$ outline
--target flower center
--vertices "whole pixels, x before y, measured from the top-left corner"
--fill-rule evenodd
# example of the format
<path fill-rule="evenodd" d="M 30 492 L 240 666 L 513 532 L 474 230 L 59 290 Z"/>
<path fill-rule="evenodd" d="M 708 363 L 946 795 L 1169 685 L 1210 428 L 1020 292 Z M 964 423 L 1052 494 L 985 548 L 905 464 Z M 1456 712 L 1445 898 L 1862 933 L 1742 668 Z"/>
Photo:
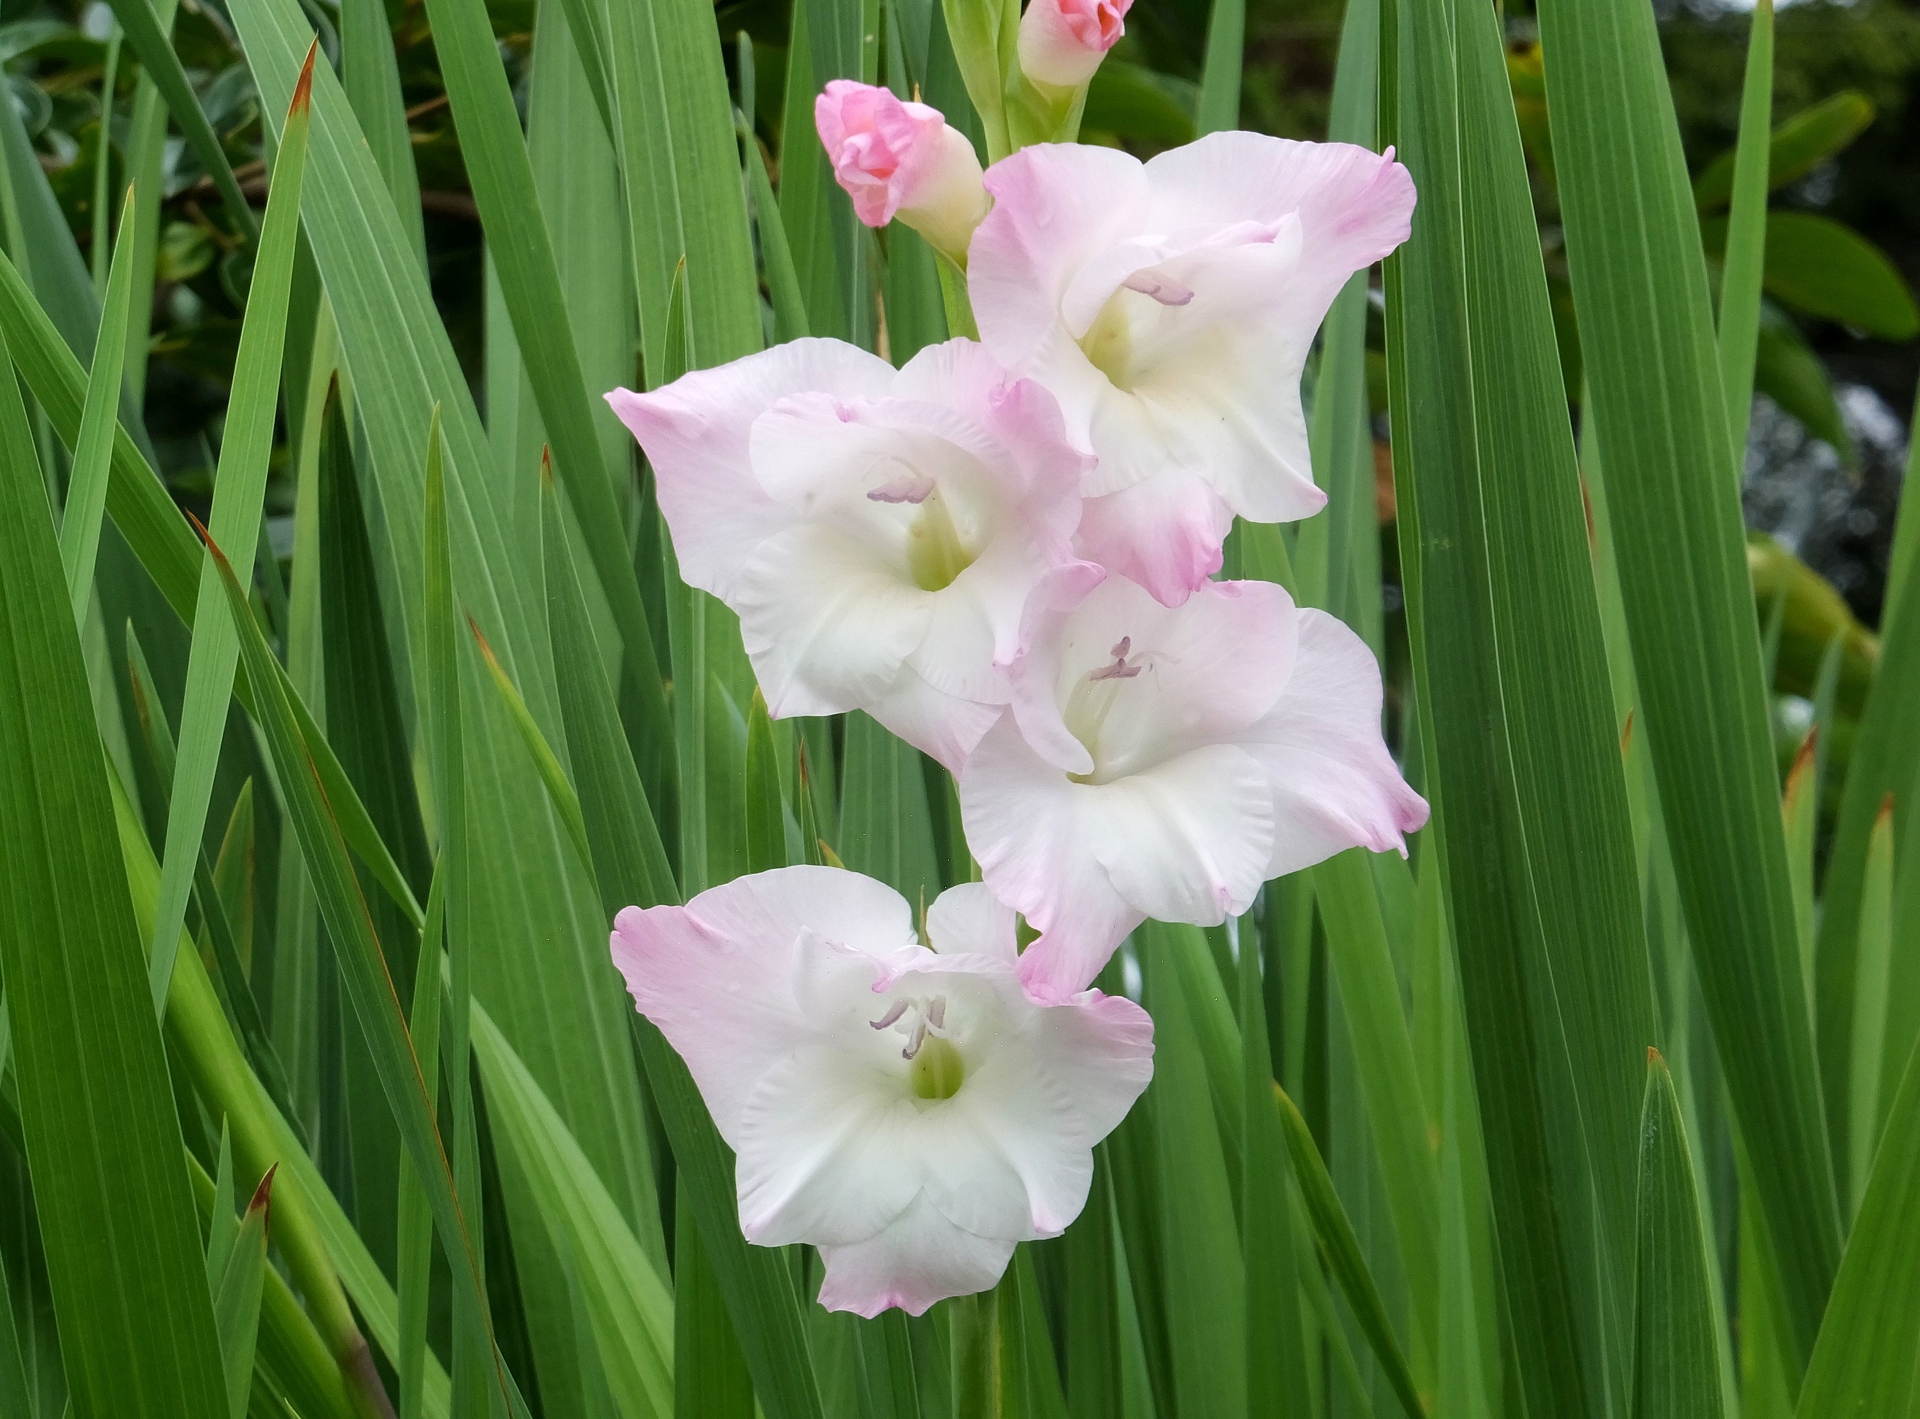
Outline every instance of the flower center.
<path fill-rule="evenodd" d="M 909 574 L 917 587 L 928 592 L 942 591 L 973 563 L 978 554 L 959 529 L 937 483 L 930 478 L 908 474 L 867 493 L 868 501 L 912 505 L 917 509 L 908 524 L 907 562 Z"/>
<path fill-rule="evenodd" d="M 929 1101 L 940 1101 L 952 1098 L 961 1089 L 965 1076 L 964 1058 L 946 1034 L 946 997 L 937 996 L 922 1000 L 914 997 L 897 998 L 882 1017 L 869 1023 L 876 1031 L 890 1028 L 909 1037 L 900 1055 L 909 1063 L 908 1082 L 915 1097 Z"/>
<path fill-rule="evenodd" d="M 1145 667 L 1140 658 L 1132 655 L 1131 636 L 1124 636 L 1112 647 L 1113 663 L 1084 674 L 1070 693 L 1063 717 L 1067 728 L 1095 760 L 1095 767 L 1092 773 L 1070 775 L 1074 782 L 1088 783 L 1101 782 L 1102 758 L 1100 744 L 1102 732 L 1126 682 L 1137 677 Z"/>
<path fill-rule="evenodd" d="M 1088 360 L 1105 375 L 1116 388 L 1129 391 L 1132 359 L 1132 331 L 1124 303 L 1127 292 L 1123 288 L 1107 300 L 1093 324 L 1079 342 Z"/>

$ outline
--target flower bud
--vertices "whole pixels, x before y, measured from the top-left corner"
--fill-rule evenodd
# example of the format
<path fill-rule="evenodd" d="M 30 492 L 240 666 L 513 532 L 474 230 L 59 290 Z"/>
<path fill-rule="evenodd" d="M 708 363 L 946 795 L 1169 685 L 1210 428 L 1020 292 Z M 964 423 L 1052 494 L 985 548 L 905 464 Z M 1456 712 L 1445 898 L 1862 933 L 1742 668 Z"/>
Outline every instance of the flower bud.
<path fill-rule="evenodd" d="M 921 103 L 901 101 L 888 90 L 845 80 L 830 81 L 815 102 L 816 125 L 839 184 L 849 193 L 860 221 L 876 229 L 896 218 L 915 229 L 936 248 L 963 266 L 970 236 L 990 207 L 977 154 L 966 136 L 948 125 L 938 111 Z"/>
<path fill-rule="evenodd" d="M 1031 0 L 1022 18 L 1018 38 L 1018 53 L 1021 69 L 1030 81 L 1057 88 L 1076 89 L 1088 83 L 1106 53 L 1124 33 L 1123 19 L 1133 0 Z"/>

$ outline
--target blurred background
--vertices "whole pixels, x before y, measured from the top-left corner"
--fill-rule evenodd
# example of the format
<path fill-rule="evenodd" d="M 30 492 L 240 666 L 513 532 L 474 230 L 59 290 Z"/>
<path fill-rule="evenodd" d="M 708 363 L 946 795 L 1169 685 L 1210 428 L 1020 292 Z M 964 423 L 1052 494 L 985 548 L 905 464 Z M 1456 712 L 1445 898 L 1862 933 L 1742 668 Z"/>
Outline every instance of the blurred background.
<path fill-rule="evenodd" d="M 1911 291 L 1920 274 L 1920 18 L 1915 0 L 1799 0 L 1778 10 L 1774 86 L 1775 157 L 1763 327 L 1744 494 L 1759 615 L 1777 652 L 1778 726 L 1783 768 L 1816 718 L 1815 698 L 1833 696 L 1832 754 L 1843 765 L 1849 722 L 1871 677 L 1889 551 L 1920 367 L 1920 314 Z M 38 162 L 102 282 L 104 204 L 117 203 L 136 106 L 137 67 L 99 0 L 0 0 L 0 55 L 9 102 L 0 118 L 9 162 Z M 165 199 L 145 394 L 147 421 L 175 496 L 191 507 L 207 500 L 247 273 L 212 188 L 184 143 L 169 139 L 164 164 Z M 429 262 L 442 313 L 470 372 L 480 373 L 485 255 L 421 0 L 388 0 L 422 193 Z M 1710 264 L 1719 252 L 1750 17 L 1740 0 L 1655 0 Z M 1089 95 L 1085 137 L 1148 154 L 1189 139 L 1209 0 L 1136 0 L 1123 39 Z M 1323 137 L 1342 12 L 1341 0 L 1250 0 L 1242 126 L 1291 137 Z M 175 32 L 180 52 L 250 197 L 265 200 L 258 104 L 220 0 L 180 0 Z M 1530 0 L 1506 6 L 1510 78 L 1528 151 L 1570 402 L 1581 400 L 1579 342 L 1558 227 L 1548 112 Z M 737 91 L 745 67 L 756 134 L 778 167 L 789 0 L 729 0 L 716 11 Z M 494 28 L 523 96 L 534 0 L 492 0 Z M 292 487 L 278 469 L 268 499 L 276 549 L 290 552 Z M 1378 452 L 1384 561 L 1394 567 L 1392 472 L 1381 441 Z M 302 0 L 329 48 L 340 17 L 329 0 Z"/>

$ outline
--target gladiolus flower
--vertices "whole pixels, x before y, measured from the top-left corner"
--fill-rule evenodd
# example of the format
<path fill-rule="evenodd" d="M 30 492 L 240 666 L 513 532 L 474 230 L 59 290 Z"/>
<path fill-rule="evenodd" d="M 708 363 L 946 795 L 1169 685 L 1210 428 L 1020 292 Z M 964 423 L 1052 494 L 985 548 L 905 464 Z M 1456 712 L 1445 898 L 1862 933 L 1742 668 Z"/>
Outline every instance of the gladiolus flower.
<path fill-rule="evenodd" d="M 649 394 L 616 389 L 607 400 L 643 446 L 656 474 L 659 501 L 687 582 L 720 598 L 740 615 L 744 642 L 773 716 L 830 714 L 862 708 L 899 736 L 956 769 L 1011 695 L 997 665 L 1015 651 L 1026 596 L 1050 567 L 1070 562 L 1086 458 L 1067 444 L 1057 404 L 1039 384 L 1007 377 L 974 342 L 958 340 L 922 351 L 901 370 L 843 342 L 808 338 L 686 377 Z"/>
<path fill-rule="evenodd" d="M 1403 781 L 1382 740 L 1380 672 L 1367 646 L 1336 618 L 1296 607 L 1283 588 L 1264 582 L 1211 582 L 1174 610 L 1123 578 L 1080 566 L 1053 572 L 1032 599 L 1023 648 L 1011 667 L 1013 703 L 974 751 L 958 781 L 965 832 L 988 886 L 1043 932 L 1019 960 L 1022 978 L 1043 999 L 1070 994 L 1092 980 L 1122 938 L 1145 918 L 1212 926 L 1249 908 L 1260 883 L 1357 845 L 1404 852 L 1403 835 L 1426 822 L 1428 805 Z"/>
<path fill-rule="evenodd" d="M 1031 0 L 1021 19 L 1018 37 L 1018 57 L 1023 74 L 1034 82 L 1058 88 L 1076 89 L 1089 82 L 1108 50 L 1124 35 L 1124 18 L 1133 0 Z"/>
<path fill-rule="evenodd" d="M 1346 279 L 1392 251 L 1408 234 L 1415 193 L 1404 166 L 1362 148 L 1220 132 L 1144 163 L 1116 150 L 1076 145 L 1033 145 L 996 164 L 985 179 L 996 205 L 975 233 L 968 280 L 982 340 L 1002 365 L 1045 384 L 1061 401 L 1070 434 L 1099 457 L 1082 490 L 1089 498 L 1080 535 L 1084 555 L 1142 584 L 1164 603 L 1175 606 L 1220 566 L 1222 540 L 1235 514 L 1258 523 L 1311 516 L 1326 500 L 1312 480 L 1298 381 L 1317 328 Z"/>
<path fill-rule="evenodd" d="M 948 125 L 939 111 L 920 103 L 901 100 L 885 89 L 846 80 L 831 80 L 815 101 L 816 126 L 838 181 L 852 199 L 857 216 L 866 226 L 879 228 L 898 218 L 963 267 L 971 235 L 989 207 L 980 164 L 969 138 Z"/>
<path fill-rule="evenodd" d="M 1092 1172 L 1091 1148 L 1119 1124 L 1151 1076 L 1152 1023 L 1132 1001 L 1091 991 L 1049 1006 L 1031 999 L 1017 978 L 1014 915 L 977 883 L 949 889 L 927 911 L 927 929 L 940 954 L 917 943 L 908 902 L 880 882 L 844 870 L 800 866 L 741 878 L 696 896 L 686 907 L 627 908 L 619 914 L 610 949 L 636 1004 L 684 1058 L 721 1134 L 737 1154 L 737 1194 L 743 1233 L 758 1245 L 815 1244 L 825 1264 L 821 1305 L 870 1317 L 893 1305 L 918 1315 L 937 1300 L 994 1286 L 1019 1241 L 1060 1235 L 1085 1204 Z"/>

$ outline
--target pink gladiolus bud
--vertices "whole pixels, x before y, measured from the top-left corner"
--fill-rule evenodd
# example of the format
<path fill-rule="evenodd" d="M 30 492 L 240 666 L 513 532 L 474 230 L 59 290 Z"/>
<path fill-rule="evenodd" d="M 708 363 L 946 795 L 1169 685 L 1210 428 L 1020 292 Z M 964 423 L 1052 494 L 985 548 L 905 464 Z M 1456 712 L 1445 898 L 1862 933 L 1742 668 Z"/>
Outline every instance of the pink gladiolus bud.
<path fill-rule="evenodd" d="M 1022 71 L 1031 81 L 1060 88 L 1078 88 L 1088 82 L 1106 54 L 1125 32 L 1123 20 L 1133 0 L 1031 0 L 1022 18 L 1018 38 L 1018 53 Z"/>
<path fill-rule="evenodd" d="M 979 161 L 967 137 L 949 126 L 938 111 L 923 104 L 899 100 L 888 90 L 845 80 L 829 81 L 815 105 L 816 126 L 838 181 L 852 199 L 858 218 L 876 229 L 897 218 L 962 264 L 971 234 L 990 207 Z"/>

